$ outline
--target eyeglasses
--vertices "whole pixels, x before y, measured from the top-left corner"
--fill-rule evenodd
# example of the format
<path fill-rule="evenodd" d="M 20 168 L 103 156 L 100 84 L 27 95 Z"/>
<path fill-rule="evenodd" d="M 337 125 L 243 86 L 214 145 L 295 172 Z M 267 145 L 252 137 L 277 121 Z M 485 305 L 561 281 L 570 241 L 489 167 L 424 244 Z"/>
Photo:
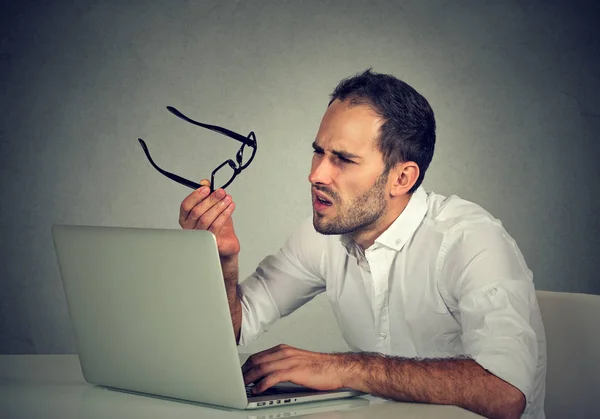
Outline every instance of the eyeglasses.
<path fill-rule="evenodd" d="M 248 167 L 254 158 L 257 148 L 257 143 L 255 134 L 251 131 L 247 137 L 221 127 L 202 123 L 191 119 L 172 106 L 167 106 L 167 110 L 176 116 L 190 123 L 216 132 L 241 142 L 242 144 L 236 154 L 236 161 L 229 159 L 224 162 L 212 171 L 210 189 L 211 193 L 215 190 L 214 185 L 216 180 L 222 185 L 221 188 L 225 188 L 231 184 L 238 174 Z M 151 157 L 146 143 L 139 137 L 139 141 L 149 161 L 156 170 L 170 179 L 183 185 L 193 189 L 198 189 L 201 185 L 170 172 L 164 170 L 157 165 Z M 246 149 L 247 147 L 251 148 L 251 154 Z"/>

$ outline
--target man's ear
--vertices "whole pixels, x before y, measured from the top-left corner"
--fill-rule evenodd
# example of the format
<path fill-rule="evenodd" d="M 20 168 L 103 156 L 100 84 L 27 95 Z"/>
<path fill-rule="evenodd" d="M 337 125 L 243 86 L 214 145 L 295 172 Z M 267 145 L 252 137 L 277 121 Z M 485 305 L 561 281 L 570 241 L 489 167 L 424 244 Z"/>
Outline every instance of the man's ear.
<path fill-rule="evenodd" d="M 400 163 L 390 170 L 391 189 L 389 193 L 393 196 L 399 196 L 407 194 L 418 180 L 420 173 L 419 166 L 414 162 L 411 161 Z"/>

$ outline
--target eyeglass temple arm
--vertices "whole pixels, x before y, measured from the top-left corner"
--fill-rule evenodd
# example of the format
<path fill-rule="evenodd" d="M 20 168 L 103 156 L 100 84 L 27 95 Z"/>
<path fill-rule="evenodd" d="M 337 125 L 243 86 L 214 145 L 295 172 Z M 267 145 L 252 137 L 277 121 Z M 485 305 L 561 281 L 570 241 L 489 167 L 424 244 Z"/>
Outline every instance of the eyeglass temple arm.
<path fill-rule="evenodd" d="M 254 146 L 256 144 L 255 135 L 253 131 L 246 137 L 243 136 L 228 129 L 214 125 L 206 124 L 196 121 L 186 116 L 179 111 L 175 108 L 171 106 L 167 106 L 166 109 L 176 116 L 192 124 L 214 131 L 231 138 L 241 142 L 250 146 Z"/>
<path fill-rule="evenodd" d="M 148 149 L 144 141 L 140 138 L 138 139 L 148 159 L 154 168 L 162 174 L 167 177 L 183 185 L 193 189 L 197 189 L 201 187 L 201 185 L 170 172 L 168 172 L 162 169 L 157 165 L 155 163 L 151 157 Z M 212 184 L 211 186 L 211 193 L 212 191 Z"/>

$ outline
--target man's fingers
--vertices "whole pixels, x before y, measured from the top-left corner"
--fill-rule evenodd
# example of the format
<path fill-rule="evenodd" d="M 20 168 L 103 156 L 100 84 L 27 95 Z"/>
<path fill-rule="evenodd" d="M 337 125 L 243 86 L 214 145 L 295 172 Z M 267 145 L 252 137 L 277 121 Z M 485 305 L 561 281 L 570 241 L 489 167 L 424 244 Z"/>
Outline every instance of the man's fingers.
<path fill-rule="evenodd" d="M 231 196 L 227 195 L 224 198 L 219 200 L 207 209 L 205 211 L 204 207 L 205 201 L 192 210 L 188 219 L 191 221 L 196 221 L 194 228 L 198 229 L 209 230 L 213 224 L 222 213 L 232 202 Z M 211 200 L 212 194 L 206 201 L 212 202 Z"/>
<path fill-rule="evenodd" d="M 208 211 L 228 196 L 223 189 L 219 189 L 208 196 L 208 188 L 203 186 L 197 192 L 193 192 L 190 196 L 191 199 L 183 209 L 185 214 L 187 211 L 187 216 L 183 223 L 192 228 L 198 225 L 198 220 Z M 211 221 L 207 216 L 205 219 L 210 221 L 203 221 L 202 228 L 207 228 L 214 220 L 218 214 L 218 212 L 213 214 Z M 190 209 L 187 208 L 195 203 L 195 205 Z"/>
<path fill-rule="evenodd" d="M 299 361 L 292 358 L 287 358 L 263 363 L 256 366 L 244 375 L 244 381 L 246 385 L 257 382 L 260 380 L 264 381 L 265 377 L 272 375 L 277 375 L 283 373 L 297 365 Z M 265 391 L 263 389 L 259 391 Z M 276 384 L 274 383 L 270 385 Z"/>
<path fill-rule="evenodd" d="M 294 369 L 277 370 L 266 376 L 255 384 L 252 390 L 253 394 L 258 394 L 263 392 L 277 384 L 283 382 L 289 381 L 294 382 Z"/>
<path fill-rule="evenodd" d="M 207 179 L 203 179 L 198 183 L 202 186 L 205 186 L 210 187 L 210 181 Z"/>
<path fill-rule="evenodd" d="M 249 371 L 253 368 L 262 363 L 267 362 L 274 361 L 288 357 L 295 351 L 301 351 L 286 344 L 281 344 L 276 346 L 254 354 L 250 356 L 242 366 L 242 373 L 244 374 Z"/>
<path fill-rule="evenodd" d="M 188 220 L 190 213 L 197 205 L 204 201 L 209 194 L 210 190 L 207 186 L 202 186 L 194 191 L 183 200 L 180 206 L 179 222 L 182 227 L 187 228 L 194 227 L 189 225 Z M 193 224 L 195 225 L 195 221 Z"/>
<path fill-rule="evenodd" d="M 212 223 L 208 229 L 210 231 L 218 238 L 219 236 L 218 234 L 230 218 L 235 208 L 235 203 L 229 200 L 229 203 L 221 213 L 217 217 Z M 226 200 L 223 200 L 222 203 Z"/>

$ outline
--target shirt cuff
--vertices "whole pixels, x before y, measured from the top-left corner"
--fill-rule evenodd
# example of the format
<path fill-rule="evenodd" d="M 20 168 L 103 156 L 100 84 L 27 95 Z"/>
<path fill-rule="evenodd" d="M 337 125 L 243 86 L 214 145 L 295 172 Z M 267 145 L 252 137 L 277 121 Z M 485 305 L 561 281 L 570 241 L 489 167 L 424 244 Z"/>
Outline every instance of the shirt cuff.
<path fill-rule="evenodd" d="M 525 397 L 526 401 L 526 411 L 532 402 L 531 398 L 533 390 L 533 382 L 530 378 L 534 376 L 535 372 L 531 367 L 531 363 L 528 354 L 524 354 L 520 353 L 518 348 L 514 348 L 508 356 L 506 352 L 506 344 L 501 349 L 497 348 L 487 348 L 476 354 L 470 356 L 482 367 L 497 377 L 512 385 L 521 391 Z"/>

